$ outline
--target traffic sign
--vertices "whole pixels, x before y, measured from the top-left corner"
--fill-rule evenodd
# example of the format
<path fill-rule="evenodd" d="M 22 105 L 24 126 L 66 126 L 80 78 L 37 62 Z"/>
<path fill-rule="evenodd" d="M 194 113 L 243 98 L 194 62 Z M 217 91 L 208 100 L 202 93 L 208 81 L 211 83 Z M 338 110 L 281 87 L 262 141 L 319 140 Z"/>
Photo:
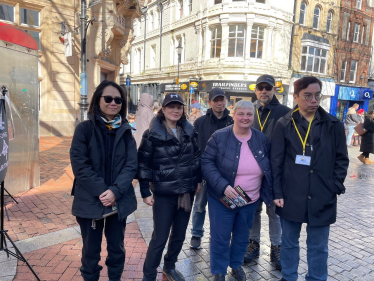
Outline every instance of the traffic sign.
<path fill-rule="evenodd" d="M 131 78 L 126 78 L 126 86 L 130 86 L 131 84 Z"/>
<path fill-rule="evenodd" d="M 194 87 L 192 86 L 190 86 L 190 94 L 194 93 Z"/>

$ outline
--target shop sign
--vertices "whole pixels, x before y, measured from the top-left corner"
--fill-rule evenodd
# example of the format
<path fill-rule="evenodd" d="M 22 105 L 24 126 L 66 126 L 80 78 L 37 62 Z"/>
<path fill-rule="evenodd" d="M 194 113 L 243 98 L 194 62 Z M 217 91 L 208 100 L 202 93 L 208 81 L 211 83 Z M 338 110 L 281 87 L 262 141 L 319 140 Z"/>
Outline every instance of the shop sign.
<path fill-rule="evenodd" d="M 250 85 L 256 83 L 253 81 L 240 81 L 220 80 L 210 80 L 206 81 L 200 81 L 199 86 L 199 91 L 208 92 L 212 89 L 215 88 L 220 88 L 224 91 L 229 93 L 230 92 L 252 92 L 249 87 Z"/>
<path fill-rule="evenodd" d="M 188 90 L 188 83 L 184 82 L 183 83 L 177 84 L 173 83 L 167 84 L 161 84 L 161 92 L 169 92 L 184 91 Z"/>
<path fill-rule="evenodd" d="M 373 91 L 369 88 L 348 87 L 343 86 L 339 86 L 339 90 L 338 97 L 339 100 L 353 100 L 351 101 L 358 100 L 371 100 L 373 97 Z"/>

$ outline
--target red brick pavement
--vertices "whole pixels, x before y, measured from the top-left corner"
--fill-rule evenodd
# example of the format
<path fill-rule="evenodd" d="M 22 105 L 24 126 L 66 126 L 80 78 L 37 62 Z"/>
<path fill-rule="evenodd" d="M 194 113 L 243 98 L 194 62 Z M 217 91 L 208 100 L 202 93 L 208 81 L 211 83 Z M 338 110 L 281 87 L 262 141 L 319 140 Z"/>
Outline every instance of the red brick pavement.
<path fill-rule="evenodd" d="M 7 207 L 11 220 L 10 222 L 6 221 L 5 228 L 14 241 L 20 240 L 70 227 L 76 225 L 75 219 L 71 214 L 72 197 L 70 195 L 73 180 L 73 176 L 69 161 L 68 149 L 72 138 L 48 137 L 42 137 L 40 141 L 41 175 L 45 179 L 41 186 L 17 195 L 19 204 L 9 203 Z M 40 279 L 45 281 L 82 280 L 79 269 L 80 265 L 82 242 L 81 238 L 69 241 L 29 253 L 23 254 L 38 275 Z M 130 281 L 141 280 L 142 276 L 142 270 L 147 248 L 136 221 L 127 225 L 125 236 L 126 260 L 122 280 Z M 24 263 L 19 261 L 16 275 L 14 280 L 24 280 L 31 281 L 36 279 Z M 101 264 L 103 269 L 100 280 L 108 280 L 106 267 L 104 263 L 107 255 L 105 238 L 103 239 Z M 167 280 L 160 272 L 156 280 Z"/>

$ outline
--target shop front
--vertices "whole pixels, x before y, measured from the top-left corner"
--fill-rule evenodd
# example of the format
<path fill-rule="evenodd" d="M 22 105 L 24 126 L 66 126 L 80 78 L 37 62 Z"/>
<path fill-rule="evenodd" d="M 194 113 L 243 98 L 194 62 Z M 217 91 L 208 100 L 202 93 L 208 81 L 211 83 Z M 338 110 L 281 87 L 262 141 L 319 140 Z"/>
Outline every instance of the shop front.
<path fill-rule="evenodd" d="M 359 87 L 351 87 L 336 85 L 334 97 L 332 97 L 330 107 L 330 114 L 336 117 L 342 121 L 344 121 L 347 112 L 349 107 L 350 107 L 355 103 L 359 104 L 359 108 L 364 109 L 366 113 L 369 108 L 369 103 L 371 99 L 372 101 L 373 95 L 373 90 L 369 88 Z"/>

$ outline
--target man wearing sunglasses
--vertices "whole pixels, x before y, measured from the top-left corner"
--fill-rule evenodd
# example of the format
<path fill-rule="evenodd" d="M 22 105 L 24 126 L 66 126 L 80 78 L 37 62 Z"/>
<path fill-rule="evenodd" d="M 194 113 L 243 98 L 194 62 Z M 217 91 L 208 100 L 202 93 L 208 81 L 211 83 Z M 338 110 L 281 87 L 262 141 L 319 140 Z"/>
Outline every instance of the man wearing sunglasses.
<path fill-rule="evenodd" d="M 349 162 L 343 124 L 340 120 L 326 112 L 323 108 L 319 106 L 322 98 L 322 82 L 315 77 L 308 76 L 297 80 L 294 84 L 294 100 L 297 106 L 278 121 L 273 130 L 271 150 L 271 163 L 273 179 L 273 188 L 274 202 L 277 206 L 276 212 L 280 217 L 282 228 L 282 247 L 281 251 L 282 281 L 297 281 L 299 276 L 297 272 L 300 256 L 299 238 L 302 224 L 307 223 L 306 232 L 307 258 L 308 268 L 305 281 L 327 280 L 328 276 L 327 264 L 328 254 L 328 245 L 330 225 L 336 222 L 337 208 L 337 196 L 345 192 L 344 181 L 346 177 Z"/>
<path fill-rule="evenodd" d="M 270 75 L 263 75 L 257 78 L 255 92 L 257 99 L 254 103 L 255 111 L 254 121 L 252 127 L 261 131 L 270 139 L 275 125 L 278 120 L 289 112 L 290 108 L 280 104 L 275 95 L 276 90 L 274 78 Z M 275 214 L 275 203 L 270 206 L 266 206 L 266 212 L 269 218 L 269 235 L 271 243 L 270 259 L 275 265 L 278 270 L 281 270 L 280 256 L 281 240 L 282 231 L 279 216 Z M 260 253 L 260 238 L 261 222 L 262 202 L 260 202 L 256 211 L 252 229 L 250 231 L 250 242 L 244 259 L 246 263 L 250 263 L 254 258 L 258 258 Z"/>

